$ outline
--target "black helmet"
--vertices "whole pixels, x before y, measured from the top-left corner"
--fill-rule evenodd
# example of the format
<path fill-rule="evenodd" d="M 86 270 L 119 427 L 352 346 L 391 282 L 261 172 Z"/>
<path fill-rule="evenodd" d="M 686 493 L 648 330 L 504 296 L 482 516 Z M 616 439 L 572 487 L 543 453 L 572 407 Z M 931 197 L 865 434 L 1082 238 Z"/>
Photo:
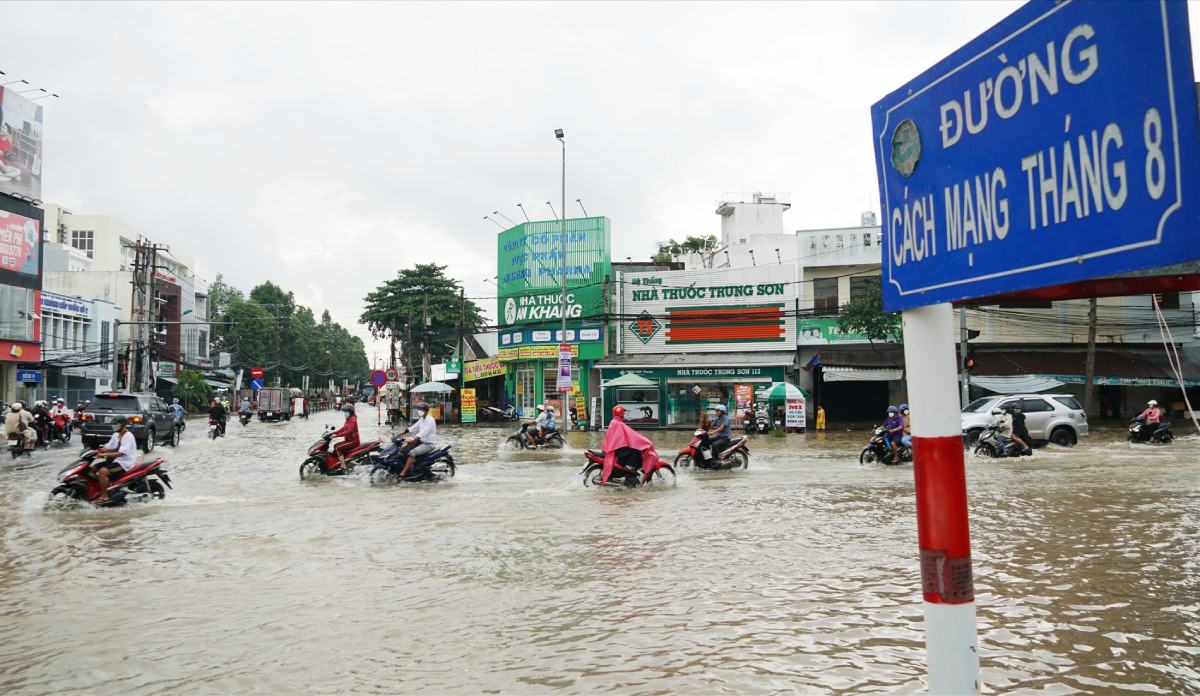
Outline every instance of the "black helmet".
<path fill-rule="evenodd" d="M 1014 406 L 1014 402 L 1009 402 L 1002 405 L 1001 408 L 1004 411 L 1010 413 L 1013 411 Z"/>
<path fill-rule="evenodd" d="M 113 418 L 111 422 L 115 426 L 128 426 L 128 419 L 124 416 L 118 415 Z"/>

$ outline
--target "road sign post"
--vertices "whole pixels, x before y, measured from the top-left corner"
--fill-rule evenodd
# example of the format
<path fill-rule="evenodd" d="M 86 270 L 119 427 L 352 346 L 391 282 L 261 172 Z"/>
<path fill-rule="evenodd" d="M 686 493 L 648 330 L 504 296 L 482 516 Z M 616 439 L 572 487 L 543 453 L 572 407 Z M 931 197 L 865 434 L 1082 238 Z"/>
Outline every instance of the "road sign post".
<path fill-rule="evenodd" d="M 1200 280 L 1200 140 L 1185 3 L 1161 1 L 1132 3 L 1034 0 L 871 107 L 883 220 L 883 302 L 887 311 L 903 311 L 908 400 L 911 404 L 918 533 L 930 692 L 943 695 L 979 692 L 979 664 L 958 390 L 953 302 L 1052 288 L 1076 289 L 1083 282 L 1131 274 L 1178 273 Z"/>

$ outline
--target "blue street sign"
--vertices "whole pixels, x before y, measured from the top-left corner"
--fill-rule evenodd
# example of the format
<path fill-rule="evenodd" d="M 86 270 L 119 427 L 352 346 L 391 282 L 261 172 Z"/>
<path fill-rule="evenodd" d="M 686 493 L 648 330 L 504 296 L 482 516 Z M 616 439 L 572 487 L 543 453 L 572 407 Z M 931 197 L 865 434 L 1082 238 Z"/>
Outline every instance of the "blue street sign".
<path fill-rule="evenodd" d="M 265 380 L 261 378 L 251 379 L 251 386 L 254 391 L 258 391 L 264 388 L 265 384 Z"/>
<path fill-rule="evenodd" d="M 377 388 L 380 388 L 386 384 L 388 380 L 385 372 L 381 370 L 376 370 L 371 373 L 370 380 L 371 384 Z"/>
<path fill-rule="evenodd" d="M 40 383 L 42 380 L 42 371 L 38 370 L 16 370 L 16 381 L 23 383 Z"/>
<path fill-rule="evenodd" d="M 1200 260 L 1200 144 L 1186 4 L 1181 2 L 1110 2 L 1034 0 L 871 108 L 883 217 L 883 299 L 889 311 L 1140 271 Z"/>

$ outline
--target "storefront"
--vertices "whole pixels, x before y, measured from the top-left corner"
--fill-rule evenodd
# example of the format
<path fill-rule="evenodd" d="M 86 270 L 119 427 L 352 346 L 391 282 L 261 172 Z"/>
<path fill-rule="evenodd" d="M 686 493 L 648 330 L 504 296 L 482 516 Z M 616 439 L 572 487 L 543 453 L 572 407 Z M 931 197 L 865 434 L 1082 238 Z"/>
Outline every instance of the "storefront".
<path fill-rule="evenodd" d="M 40 296 L 42 284 L 41 265 L 41 229 L 43 212 L 31 204 L 0 194 L 0 316 L 4 317 L 0 322 L 0 402 L 31 401 L 44 396 L 44 376 L 41 369 L 41 343 Z"/>
<path fill-rule="evenodd" d="M 567 219 L 565 223 L 555 220 L 526 222 L 505 230 L 498 235 L 498 359 L 505 367 L 503 399 L 512 404 L 522 416 L 534 416 L 537 403 L 552 405 L 564 416 L 574 412 L 581 426 L 588 421 L 589 397 L 595 392 L 597 379 L 592 367 L 605 355 L 605 328 L 601 322 L 606 310 L 604 300 L 611 273 L 610 250 L 610 222 L 606 217 Z M 556 389 L 559 345 L 570 345 L 573 390 L 562 399 Z M 566 279 L 565 298 L 562 287 L 562 278 Z M 565 334 L 560 322 L 566 316 Z"/>

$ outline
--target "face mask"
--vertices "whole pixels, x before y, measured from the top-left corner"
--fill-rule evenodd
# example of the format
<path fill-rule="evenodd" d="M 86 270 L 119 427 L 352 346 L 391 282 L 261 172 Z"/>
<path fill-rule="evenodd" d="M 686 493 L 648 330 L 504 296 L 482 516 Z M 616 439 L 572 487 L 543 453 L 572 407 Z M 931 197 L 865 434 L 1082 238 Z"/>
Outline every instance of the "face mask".
<path fill-rule="evenodd" d="M 416 413 L 419 419 L 420 418 L 424 418 L 426 414 L 426 412 L 422 410 L 417 410 Z"/>

